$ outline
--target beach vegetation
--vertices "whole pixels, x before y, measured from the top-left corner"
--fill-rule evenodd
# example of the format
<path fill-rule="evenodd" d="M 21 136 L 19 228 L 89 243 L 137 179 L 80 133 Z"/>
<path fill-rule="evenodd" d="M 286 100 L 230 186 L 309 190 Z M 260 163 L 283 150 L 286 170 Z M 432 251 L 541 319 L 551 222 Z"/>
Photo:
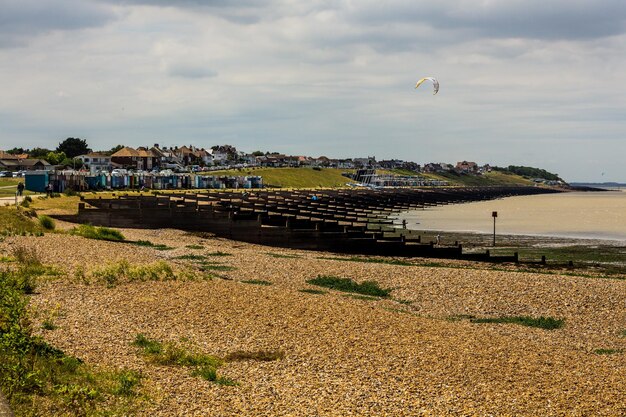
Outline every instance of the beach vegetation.
<path fill-rule="evenodd" d="M 102 267 L 91 270 L 90 277 L 93 281 L 106 284 L 109 288 L 114 287 L 122 282 L 145 281 L 165 281 L 176 280 L 178 277 L 169 264 L 164 261 L 157 261 L 149 264 L 141 265 L 134 265 L 125 260 L 111 263 Z"/>
<path fill-rule="evenodd" d="M 343 261 L 355 262 L 372 263 L 385 264 L 403 266 L 417 266 L 414 263 L 407 261 L 390 258 L 372 258 L 366 257 L 352 256 L 350 257 L 318 257 L 318 259 L 328 260 Z"/>
<path fill-rule="evenodd" d="M 149 338 L 142 334 L 137 334 L 132 344 L 141 349 L 141 352 L 148 361 L 155 364 L 163 366 L 174 366 L 191 368 L 191 376 L 199 376 L 206 380 L 222 385 L 236 385 L 236 382 L 228 378 L 218 375 L 217 369 L 223 364 L 223 360 L 216 356 L 200 353 L 192 349 L 188 344 L 179 344 L 172 342 L 161 342 L 157 340 Z"/>
<path fill-rule="evenodd" d="M 535 327 L 550 330 L 562 328 L 565 323 L 565 319 L 558 319 L 550 317 L 511 316 L 501 316 L 503 317 L 487 318 L 470 318 L 470 322 L 475 323 L 498 323 L 517 324 L 530 327 Z"/>
<path fill-rule="evenodd" d="M 43 235 L 43 231 L 40 225 L 34 222 L 28 211 L 11 206 L 9 207 L 0 207 L 0 235 L 5 236 L 38 236 Z"/>
<path fill-rule="evenodd" d="M 232 266 L 209 262 L 202 262 L 199 268 L 202 271 L 230 271 L 235 270 L 238 268 Z"/>
<path fill-rule="evenodd" d="M 181 255 L 174 258 L 174 259 L 189 260 L 205 260 L 206 258 L 206 256 L 204 255 L 190 254 L 184 254 L 186 255 Z"/>
<path fill-rule="evenodd" d="M 55 221 L 50 217 L 46 215 L 42 215 L 38 217 L 39 223 L 42 228 L 49 231 L 54 230 L 56 226 Z"/>
<path fill-rule="evenodd" d="M 310 284 L 327 288 L 340 291 L 345 292 L 384 298 L 388 297 L 393 289 L 381 288 L 376 281 L 365 281 L 360 284 L 349 278 L 344 278 L 326 275 L 318 275 L 316 278 L 305 281 Z"/>
<path fill-rule="evenodd" d="M 625 350 L 623 349 L 608 349 L 602 348 L 604 349 L 598 349 L 594 350 L 594 353 L 598 355 L 609 355 L 621 353 Z"/>
<path fill-rule="evenodd" d="M 274 361 L 279 360 L 284 358 L 285 352 L 281 350 L 268 350 L 246 351 L 239 350 L 230 353 L 226 355 L 224 359 L 228 362 L 243 361 Z"/>
<path fill-rule="evenodd" d="M 121 232 L 117 230 L 105 227 L 100 227 L 87 224 L 82 224 L 77 226 L 70 230 L 70 234 L 81 236 L 85 238 L 118 242 L 125 241 L 125 238 Z"/>
<path fill-rule="evenodd" d="M 267 255 L 268 255 L 275 258 L 284 258 L 289 259 L 294 258 L 302 258 L 302 256 L 300 255 L 292 254 L 288 254 L 274 253 L 268 252 Z"/>
<path fill-rule="evenodd" d="M 272 283 L 268 281 L 264 280 L 260 280 L 254 279 L 252 280 L 242 280 L 241 282 L 243 283 L 257 285 L 268 286 L 272 285 Z"/>
<path fill-rule="evenodd" d="M 186 245 L 185 247 L 189 249 L 204 249 L 204 246 L 200 245 L 197 245 L 194 244 L 190 245 Z"/>
<path fill-rule="evenodd" d="M 137 240 L 139 241 L 129 242 L 135 245 L 140 246 L 150 247 L 157 250 L 171 250 L 176 249 L 163 244 L 155 244 L 147 240 Z"/>
<path fill-rule="evenodd" d="M 137 409 L 139 397 L 128 391 L 124 400 L 119 398 L 120 392 L 114 389 L 122 371 L 110 372 L 96 371 L 81 361 L 50 345 L 39 336 L 33 334 L 26 293 L 22 287 L 16 285 L 17 280 L 11 271 L 1 271 L 0 276 L 0 386 L 16 415 L 92 415 L 96 414 L 119 415 L 133 414 Z"/>

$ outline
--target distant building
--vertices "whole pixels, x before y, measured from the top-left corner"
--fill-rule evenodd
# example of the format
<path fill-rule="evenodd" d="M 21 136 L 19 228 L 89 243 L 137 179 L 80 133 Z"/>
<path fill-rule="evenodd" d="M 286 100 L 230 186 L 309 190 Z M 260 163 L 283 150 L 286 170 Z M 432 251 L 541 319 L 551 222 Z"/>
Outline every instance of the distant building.
<path fill-rule="evenodd" d="M 124 168 L 140 170 L 151 170 L 156 167 L 159 167 L 160 163 L 160 155 L 147 148 L 143 147 L 136 149 L 128 147 L 124 147 L 117 152 L 111 155 L 111 163 L 118 165 Z"/>
<path fill-rule="evenodd" d="M 96 152 L 91 153 L 77 156 L 76 158 L 81 160 L 84 166 L 88 167 L 91 173 L 110 171 L 112 168 L 112 158 L 111 156 Z"/>
<path fill-rule="evenodd" d="M 473 162 L 463 161 L 461 162 L 457 162 L 455 169 L 458 173 L 474 174 L 478 172 L 478 166 L 476 162 Z"/>
<path fill-rule="evenodd" d="M 27 170 L 25 171 L 40 170 L 49 170 L 52 166 L 48 162 L 42 159 L 0 159 L 0 170 L 16 171 Z"/>

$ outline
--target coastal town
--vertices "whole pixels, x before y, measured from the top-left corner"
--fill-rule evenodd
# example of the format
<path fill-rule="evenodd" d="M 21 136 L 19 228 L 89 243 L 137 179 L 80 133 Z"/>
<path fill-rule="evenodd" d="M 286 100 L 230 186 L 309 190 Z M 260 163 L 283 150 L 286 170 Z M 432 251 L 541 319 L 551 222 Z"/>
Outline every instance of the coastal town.
<path fill-rule="evenodd" d="M 38 148 L 31 149 L 17 148 L 0 151 L 0 177 L 27 177 L 26 189 L 43 193 L 50 182 L 54 191 L 62 192 L 69 188 L 76 191 L 124 188 L 263 188 L 263 179 L 253 171 L 257 168 L 308 168 L 316 170 L 327 169 L 345 170 L 346 184 L 364 184 L 370 186 L 444 186 L 449 184 L 449 176 L 472 176 L 479 177 L 494 170 L 511 170 L 465 160 L 452 164 L 439 162 L 419 163 L 397 159 L 378 160 L 375 156 L 344 158 L 340 159 L 323 156 L 286 155 L 275 152 L 244 152 L 231 145 L 216 145 L 208 148 L 192 146 L 170 146 L 132 147 L 119 145 L 107 151 L 92 151 L 85 140 L 77 138 L 67 138 L 54 150 Z M 537 170 L 537 176 L 531 177 L 534 182 L 553 186 L 565 183 L 557 176 L 542 170 Z M 421 174 L 438 174 L 444 177 L 428 177 Z M 225 171 L 231 172 L 228 176 L 219 173 Z"/>

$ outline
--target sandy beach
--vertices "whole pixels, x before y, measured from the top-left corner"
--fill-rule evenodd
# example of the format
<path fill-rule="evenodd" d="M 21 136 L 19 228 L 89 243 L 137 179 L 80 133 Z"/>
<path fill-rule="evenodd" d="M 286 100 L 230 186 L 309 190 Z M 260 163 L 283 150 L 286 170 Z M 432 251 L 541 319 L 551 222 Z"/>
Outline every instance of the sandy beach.
<path fill-rule="evenodd" d="M 496 229 L 498 234 L 547 236 L 590 239 L 613 240 L 626 242 L 626 191 L 608 191 L 606 192 L 574 192 L 513 197 L 495 200 L 437 207 L 403 213 L 399 218 L 407 219 L 407 227 L 416 230 L 428 230 L 470 232 L 489 234 L 493 233 L 493 223 L 492 212 L 497 211 Z"/>
<path fill-rule="evenodd" d="M 16 247 L 34 247 L 43 262 L 61 269 L 65 274 L 40 285 L 30 300 L 36 314 L 36 329 L 46 311 L 59 309 L 55 330 L 39 332 L 54 345 L 90 364 L 106 368 L 128 368 L 142 371 L 144 389 L 150 398 L 140 415 L 283 416 L 585 416 L 622 416 L 626 414 L 626 336 L 626 280 L 495 270 L 491 266 L 451 261 L 444 267 L 432 267 L 427 260 L 414 259 L 416 266 L 407 266 L 335 260 L 332 254 L 271 248 L 212 238 L 203 238 L 174 230 L 144 230 L 120 229 L 129 240 L 147 240 L 174 248 L 168 251 L 51 233 L 41 237 L 8 237 L 0 245 L 0 255 L 8 255 Z M 221 386 L 190 375 L 186 369 L 151 364 L 130 344 L 139 332 L 160 341 L 179 341 L 183 338 L 203 352 L 223 357 L 234 351 L 281 350 L 285 357 L 271 362 L 245 361 L 227 362 L 219 372 L 239 383 L 235 386 Z M 135 265 L 164 260 L 178 270 L 197 271 L 197 261 L 178 257 L 191 254 L 230 267 L 207 281 L 133 282 L 109 288 L 99 283 L 83 284 L 72 277 L 80 264 L 88 271 L 124 259 Z M 390 299 L 359 299 L 331 289 L 323 294 L 304 293 L 299 290 L 317 288 L 305 282 L 319 274 L 350 278 L 358 282 L 373 280 L 392 291 Z M 510 324 L 474 324 L 465 317 L 495 317 L 508 315 L 549 316 L 566 320 L 563 329 L 549 330 Z M 272 285 L 253 285 L 249 280 L 266 281 Z M 598 349 L 608 349 L 614 354 L 598 354 Z M 216 257 L 217 250 L 228 255 Z"/>

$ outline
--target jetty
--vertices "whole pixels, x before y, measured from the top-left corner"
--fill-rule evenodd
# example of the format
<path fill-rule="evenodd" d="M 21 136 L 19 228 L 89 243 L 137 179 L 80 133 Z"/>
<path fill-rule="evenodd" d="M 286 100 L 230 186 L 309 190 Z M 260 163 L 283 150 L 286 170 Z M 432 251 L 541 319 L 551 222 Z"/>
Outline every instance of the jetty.
<path fill-rule="evenodd" d="M 424 188 L 302 190 L 262 190 L 177 193 L 144 195 L 120 194 L 111 198 L 93 197 L 81 197 L 78 214 L 73 221 L 101 226 L 139 228 L 173 228 L 198 232 L 209 232 L 223 238 L 264 245 L 351 254 L 361 254 L 387 256 L 450 258 L 494 261 L 517 261 L 517 254 L 496 257 L 489 254 L 463 253 L 462 243 L 444 247 L 431 242 L 423 242 L 419 236 L 394 224 L 393 216 L 408 210 L 418 210 L 427 207 L 495 199 L 513 196 L 560 192 L 549 188 L 513 186 L 505 187 Z"/>

